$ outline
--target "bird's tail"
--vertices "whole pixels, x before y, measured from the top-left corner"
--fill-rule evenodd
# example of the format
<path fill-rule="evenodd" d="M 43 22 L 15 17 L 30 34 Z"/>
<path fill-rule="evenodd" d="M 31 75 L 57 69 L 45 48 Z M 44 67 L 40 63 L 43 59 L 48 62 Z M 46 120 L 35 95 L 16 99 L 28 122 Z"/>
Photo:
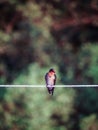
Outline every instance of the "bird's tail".
<path fill-rule="evenodd" d="M 48 90 L 48 93 L 52 95 L 54 94 L 54 87 L 52 87 L 49 85 L 47 86 L 46 86 Z"/>

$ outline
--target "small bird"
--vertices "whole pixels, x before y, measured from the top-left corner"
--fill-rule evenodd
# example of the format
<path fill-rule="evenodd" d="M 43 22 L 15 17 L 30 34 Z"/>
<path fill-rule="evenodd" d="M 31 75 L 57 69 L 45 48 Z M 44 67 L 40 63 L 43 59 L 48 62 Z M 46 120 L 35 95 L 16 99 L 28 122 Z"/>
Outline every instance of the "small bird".
<path fill-rule="evenodd" d="M 54 89 L 56 81 L 56 75 L 54 69 L 50 69 L 48 73 L 47 72 L 45 76 L 46 86 L 48 90 L 49 94 L 53 95 L 54 91 Z"/>

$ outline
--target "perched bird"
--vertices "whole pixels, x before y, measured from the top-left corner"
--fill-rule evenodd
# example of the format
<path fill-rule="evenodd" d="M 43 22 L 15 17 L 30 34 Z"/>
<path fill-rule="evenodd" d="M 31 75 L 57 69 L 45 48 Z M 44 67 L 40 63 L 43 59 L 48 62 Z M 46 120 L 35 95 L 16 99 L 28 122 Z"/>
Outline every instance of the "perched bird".
<path fill-rule="evenodd" d="M 54 89 L 56 81 L 56 75 L 54 69 L 50 69 L 48 73 L 47 72 L 45 76 L 46 86 L 48 90 L 49 94 L 53 95 L 54 91 Z"/>

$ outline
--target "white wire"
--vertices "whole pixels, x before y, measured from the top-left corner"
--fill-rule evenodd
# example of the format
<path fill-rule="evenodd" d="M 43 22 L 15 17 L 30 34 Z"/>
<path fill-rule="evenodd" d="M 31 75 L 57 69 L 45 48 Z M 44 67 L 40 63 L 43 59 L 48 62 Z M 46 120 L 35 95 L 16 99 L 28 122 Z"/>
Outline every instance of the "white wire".
<path fill-rule="evenodd" d="M 46 85 L 0 85 L 0 87 L 35 87 L 33 88 L 40 87 L 46 87 Z M 67 87 L 69 88 L 70 87 L 98 87 L 98 85 L 55 85 L 55 87 L 62 87 L 60 88 L 64 87 L 68 88 Z"/>

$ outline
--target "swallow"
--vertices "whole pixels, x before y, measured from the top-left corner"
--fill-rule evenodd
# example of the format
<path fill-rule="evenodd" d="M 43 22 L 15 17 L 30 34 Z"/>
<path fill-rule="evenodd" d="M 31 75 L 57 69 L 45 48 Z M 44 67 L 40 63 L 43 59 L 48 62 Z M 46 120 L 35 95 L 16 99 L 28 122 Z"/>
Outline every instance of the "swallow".
<path fill-rule="evenodd" d="M 48 73 L 47 72 L 45 76 L 46 86 L 48 90 L 49 94 L 53 95 L 56 81 L 56 75 L 54 69 L 50 69 Z"/>

